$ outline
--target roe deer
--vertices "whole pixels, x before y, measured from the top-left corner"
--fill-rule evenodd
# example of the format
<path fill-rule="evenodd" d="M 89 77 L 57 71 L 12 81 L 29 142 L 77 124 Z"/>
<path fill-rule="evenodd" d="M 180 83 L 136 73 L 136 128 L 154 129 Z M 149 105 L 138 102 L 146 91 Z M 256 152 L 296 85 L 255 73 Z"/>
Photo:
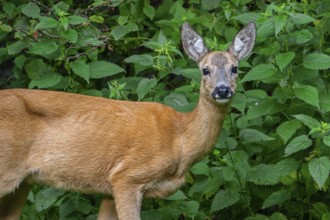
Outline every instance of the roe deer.
<path fill-rule="evenodd" d="M 15 220 L 19 218 L 31 185 L 35 183 L 44 184 L 58 188 L 86 193 L 99 193 L 112 196 L 114 200 L 106 199 L 102 202 L 98 219 L 139 220 L 142 197 L 159 197 L 163 198 L 176 191 L 185 182 L 185 174 L 192 165 L 203 158 L 211 149 L 218 136 L 231 99 L 235 93 L 238 61 L 248 55 L 254 46 L 256 31 L 255 23 L 250 23 L 237 34 L 227 52 L 210 52 L 199 35 L 186 22 L 182 28 L 182 43 L 186 54 L 198 64 L 202 77 L 198 104 L 191 113 L 181 113 L 159 103 L 120 101 L 60 92 L 18 89 L 4 90 L 0 91 L 0 220 Z"/>

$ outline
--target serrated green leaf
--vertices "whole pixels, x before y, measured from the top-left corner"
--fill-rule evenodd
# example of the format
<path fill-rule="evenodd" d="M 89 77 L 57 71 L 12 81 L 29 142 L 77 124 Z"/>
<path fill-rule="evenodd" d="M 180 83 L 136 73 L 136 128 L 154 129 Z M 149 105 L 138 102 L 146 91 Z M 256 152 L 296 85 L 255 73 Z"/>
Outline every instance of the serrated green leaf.
<path fill-rule="evenodd" d="M 302 45 L 307 43 L 311 40 L 312 40 L 314 36 L 313 35 L 309 30 L 305 29 L 303 30 L 301 30 L 290 33 L 287 38 L 288 38 L 290 42 L 293 42 L 298 45 Z"/>
<path fill-rule="evenodd" d="M 29 50 L 30 53 L 40 55 L 48 55 L 54 53 L 58 49 L 58 45 L 53 41 L 43 41 L 45 42 L 35 43 L 31 44 L 31 46 Z"/>
<path fill-rule="evenodd" d="M 280 204 L 290 199 L 291 197 L 291 193 L 289 191 L 285 190 L 279 190 L 281 191 L 274 192 L 265 200 L 262 206 L 262 209 L 268 208 L 272 206 Z"/>
<path fill-rule="evenodd" d="M 56 202 L 59 198 L 61 196 L 64 194 L 64 191 L 53 188 L 45 188 L 47 189 L 40 190 L 37 194 L 35 198 L 35 206 L 38 212 L 40 212 L 48 208 Z"/>
<path fill-rule="evenodd" d="M 246 128 L 247 129 L 242 129 L 240 132 L 240 138 L 246 143 L 258 143 L 264 141 L 270 141 L 275 139 L 271 137 L 270 137 L 259 131 L 254 129 Z"/>
<path fill-rule="evenodd" d="M 19 56 L 14 59 L 14 61 L 15 65 L 20 69 L 22 69 L 25 63 L 27 58 L 25 57 L 27 56 L 21 55 Z"/>
<path fill-rule="evenodd" d="M 79 59 L 75 61 L 70 63 L 70 67 L 75 74 L 81 77 L 87 81 L 89 83 L 90 73 L 89 65 L 87 65 L 84 60 L 80 59 Z"/>
<path fill-rule="evenodd" d="M 164 103 L 169 106 L 173 108 L 178 111 L 183 111 L 185 108 L 189 103 L 186 96 L 184 94 L 176 93 L 172 92 L 172 93 L 164 98 Z"/>
<path fill-rule="evenodd" d="M 32 79 L 36 79 L 40 78 L 42 74 L 48 72 L 46 71 L 51 71 L 50 67 L 46 65 L 42 59 L 33 59 L 25 66 L 25 70 L 27 73 L 29 78 Z"/>
<path fill-rule="evenodd" d="M 139 100 L 140 100 L 153 88 L 157 85 L 157 80 L 154 78 L 149 79 L 145 78 L 143 79 L 142 79 L 138 85 L 137 89 L 138 99 Z"/>
<path fill-rule="evenodd" d="M 249 23 L 251 21 L 255 21 L 259 19 L 262 15 L 259 13 L 252 12 L 249 12 L 245 13 L 241 13 L 238 15 L 234 17 L 231 17 L 236 20 L 237 20 L 243 24 L 245 25 Z"/>
<path fill-rule="evenodd" d="M 286 25 L 287 21 L 287 16 L 283 14 L 279 15 L 274 18 L 275 31 L 275 35 L 277 35 L 283 28 Z"/>
<path fill-rule="evenodd" d="M 113 36 L 115 40 L 118 40 L 123 37 L 127 34 L 131 32 L 136 31 L 138 30 L 138 26 L 136 24 L 132 23 L 128 23 L 125 25 L 121 25 L 113 27 L 112 32 L 111 30 L 111 35 Z"/>
<path fill-rule="evenodd" d="M 29 88 L 34 88 L 36 87 L 40 89 L 53 87 L 54 86 L 58 84 L 61 81 L 62 77 L 58 74 L 50 72 L 49 73 L 45 73 L 43 74 L 38 78 L 32 79 L 30 83 L 29 84 Z"/>
<path fill-rule="evenodd" d="M 293 115 L 293 117 L 294 117 L 300 121 L 310 129 L 319 128 L 321 127 L 321 123 L 312 117 L 307 115 L 301 114 L 297 114 L 299 115 Z"/>
<path fill-rule="evenodd" d="M 326 135 L 328 136 L 324 136 L 323 139 L 322 138 L 324 144 L 330 147 L 330 135 Z"/>
<path fill-rule="evenodd" d="M 52 28 L 56 28 L 58 25 L 59 23 L 60 22 L 50 17 L 48 17 L 42 16 L 44 17 L 40 17 L 40 22 L 35 26 L 34 30 L 43 29 Z"/>
<path fill-rule="evenodd" d="M 272 165 L 260 164 L 252 167 L 247 176 L 247 180 L 257 185 L 274 185 L 278 183 L 279 183 L 279 181 L 280 173 L 275 170 L 274 167 L 276 166 Z"/>
<path fill-rule="evenodd" d="M 286 216 L 279 212 L 276 212 L 271 215 L 269 220 L 288 220 L 288 218 Z"/>
<path fill-rule="evenodd" d="M 310 54 L 307 54 L 309 55 L 305 56 L 302 63 L 305 68 L 316 70 L 329 69 L 330 67 L 330 56 L 325 54 L 319 53 L 314 53 Z"/>
<path fill-rule="evenodd" d="M 113 63 L 105 61 L 93 61 L 89 63 L 88 62 L 89 68 L 90 78 L 95 79 L 97 79 L 114 75 L 121 72 L 124 72 L 124 69 Z"/>
<path fill-rule="evenodd" d="M 203 161 L 196 163 L 190 170 L 193 174 L 198 175 L 204 175 L 209 176 L 210 174 L 210 167 L 208 166 L 206 161 Z"/>
<path fill-rule="evenodd" d="M 89 17 L 89 20 L 93 22 L 103 24 L 104 22 L 104 18 L 101 16 L 95 15 L 93 15 Z"/>
<path fill-rule="evenodd" d="M 69 29 L 66 31 L 62 30 L 60 31 L 60 35 L 65 38 L 70 42 L 73 43 L 77 43 L 78 38 L 78 34 L 77 31 L 76 31 L 73 29 Z"/>
<path fill-rule="evenodd" d="M 172 70 L 173 73 L 177 75 L 181 75 L 188 78 L 189 79 L 193 79 L 197 81 L 198 82 L 200 81 L 201 75 L 200 70 L 197 68 L 188 68 L 186 69 L 176 68 Z"/>
<path fill-rule="evenodd" d="M 240 194 L 237 192 L 229 190 L 219 190 L 217 194 L 215 196 L 213 202 L 212 200 L 211 208 L 211 212 L 217 211 L 233 205 L 238 202 L 240 198 Z"/>
<path fill-rule="evenodd" d="M 258 118 L 267 115 L 271 115 L 280 112 L 285 109 L 285 105 L 280 103 L 275 102 L 275 100 L 271 99 L 265 99 L 261 101 L 256 103 L 256 104 L 251 106 L 248 110 L 246 114 L 246 117 L 248 120 Z"/>
<path fill-rule="evenodd" d="M 299 168 L 300 163 L 296 160 L 292 158 L 288 158 L 283 160 L 282 160 L 277 163 L 274 165 L 274 169 L 278 174 L 279 178 L 283 176 L 289 175 L 291 173 L 295 171 Z"/>
<path fill-rule="evenodd" d="M 173 194 L 165 198 L 168 200 L 186 200 L 187 198 L 187 196 L 180 190 L 177 191 Z"/>
<path fill-rule="evenodd" d="M 295 138 L 286 146 L 285 151 L 285 156 L 288 156 L 299 151 L 309 148 L 312 144 L 312 140 L 309 139 L 307 135 L 301 135 Z"/>
<path fill-rule="evenodd" d="M 5 13 L 10 17 L 12 17 L 12 16 L 14 12 L 16 7 L 15 4 L 9 2 L 5 4 L 4 4 L 2 8 Z"/>
<path fill-rule="evenodd" d="M 73 25 L 77 25 L 87 22 L 88 20 L 87 18 L 75 15 L 72 15 L 67 17 L 68 19 L 69 24 Z"/>
<path fill-rule="evenodd" d="M 155 11 L 154 7 L 153 7 L 150 5 L 145 5 L 143 9 L 144 14 L 151 20 L 153 19 L 155 15 Z"/>
<path fill-rule="evenodd" d="M 125 59 L 125 62 L 130 63 L 134 63 L 144 66 L 152 66 L 153 64 L 153 60 L 154 60 L 153 56 L 152 56 L 148 54 L 144 54 L 140 55 L 132 55 Z"/>
<path fill-rule="evenodd" d="M 26 5 L 21 9 L 23 14 L 27 16 L 28 17 L 34 18 L 38 18 L 40 14 L 40 10 L 38 6 L 36 5 L 38 4 L 33 3 L 29 3 Z"/>
<path fill-rule="evenodd" d="M 305 102 L 318 108 L 319 108 L 319 94 L 318 90 L 314 87 L 309 85 L 300 85 L 296 84 L 295 86 L 294 84 L 293 91 L 294 95 L 299 99 Z"/>
<path fill-rule="evenodd" d="M 261 80 L 266 79 L 269 77 L 273 75 L 277 72 L 277 69 L 271 64 L 261 64 L 259 65 L 254 67 L 245 75 L 241 81 L 241 82 L 254 81 L 263 81 Z"/>
<path fill-rule="evenodd" d="M 25 48 L 29 45 L 22 41 L 18 41 L 14 43 L 8 46 L 7 45 L 8 55 L 13 55 L 19 53 Z"/>
<path fill-rule="evenodd" d="M 198 213 L 199 207 L 199 203 L 196 201 L 192 200 L 190 201 L 182 201 L 178 204 L 178 208 L 181 212 L 185 213 L 185 215 L 192 217 L 196 215 Z"/>
<path fill-rule="evenodd" d="M 14 29 L 9 25 L 5 24 L 1 24 L 0 22 L 0 30 L 4 31 L 5 32 L 10 32 Z"/>
<path fill-rule="evenodd" d="M 330 169 L 330 160 L 328 157 L 324 156 L 323 156 L 319 158 L 315 158 L 308 162 L 308 168 L 310 173 L 314 180 L 317 184 L 319 188 L 322 188 L 329 175 Z"/>
<path fill-rule="evenodd" d="M 302 123 L 298 120 L 294 119 L 294 120 L 287 121 L 283 123 L 278 127 L 277 126 L 276 132 L 281 138 L 284 142 L 285 143 L 292 137 L 297 130 L 301 127 Z"/>
<path fill-rule="evenodd" d="M 275 56 L 275 60 L 281 71 L 283 71 L 284 68 L 294 59 L 295 55 L 295 53 L 293 52 L 288 52 L 286 53 L 280 53 Z"/>
<path fill-rule="evenodd" d="M 312 17 L 308 15 L 300 13 L 291 13 L 291 18 L 295 24 L 305 24 L 310 23 L 316 20 Z"/>

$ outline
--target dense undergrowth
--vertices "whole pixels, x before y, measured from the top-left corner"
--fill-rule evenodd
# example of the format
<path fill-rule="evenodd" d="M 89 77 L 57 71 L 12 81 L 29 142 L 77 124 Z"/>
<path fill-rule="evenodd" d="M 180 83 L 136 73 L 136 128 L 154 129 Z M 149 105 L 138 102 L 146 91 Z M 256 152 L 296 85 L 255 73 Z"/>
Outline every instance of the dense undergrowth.
<path fill-rule="evenodd" d="M 113 1 L 101 0 L 89 1 L 21 0 L 5 1 L 0 2 L 0 88 L 20 87 L 56 90 L 127 100 L 161 102 L 179 111 L 190 111 L 198 100 L 200 74 L 195 63 L 184 56 L 180 43 L 180 26 L 187 20 L 206 40 L 207 46 L 213 50 L 225 50 L 237 31 L 251 20 L 257 24 L 257 39 L 253 54 L 240 64 L 238 92 L 233 100 L 231 112 L 226 119 L 220 138 L 211 154 L 191 169 L 184 187 L 165 200 L 145 200 L 142 209 L 142 219 L 270 219 L 274 220 L 297 219 L 330 219 L 329 173 L 330 169 L 330 36 L 330 2 L 326 0 L 279 1 L 221 0 L 153 1 L 145 0 Z M 37 185 L 30 194 L 21 219 L 95 219 L 101 197 L 67 192 Z"/>

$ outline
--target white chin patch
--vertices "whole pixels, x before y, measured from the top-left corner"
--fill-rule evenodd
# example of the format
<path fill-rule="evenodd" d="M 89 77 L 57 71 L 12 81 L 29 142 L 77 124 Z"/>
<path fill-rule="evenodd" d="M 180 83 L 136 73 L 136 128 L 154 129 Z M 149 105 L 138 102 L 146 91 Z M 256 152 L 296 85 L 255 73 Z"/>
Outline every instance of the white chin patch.
<path fill-rule="evenodd" d="M 227 99 L 215 99 L 216 102 L 221 104 L 225 104 L 229 102 L 230 99 L 229 98 Z"/>

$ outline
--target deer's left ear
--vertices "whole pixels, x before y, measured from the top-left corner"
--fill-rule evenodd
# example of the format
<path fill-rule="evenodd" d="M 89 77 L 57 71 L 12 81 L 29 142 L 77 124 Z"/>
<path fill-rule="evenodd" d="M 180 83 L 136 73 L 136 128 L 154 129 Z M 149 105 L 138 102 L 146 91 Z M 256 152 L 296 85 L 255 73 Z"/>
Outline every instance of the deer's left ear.
<path fill-rule="evenodd" d="M 235 37 L 232 44 L 229 48 L 228 51 L 230 52 L 236 57 L 240 60 L 248 56 L 252 50 L 255 42 L 256 34 L 256 27 L 254 23 L 250 22 L 247 26 L 240 31 Z"/>

